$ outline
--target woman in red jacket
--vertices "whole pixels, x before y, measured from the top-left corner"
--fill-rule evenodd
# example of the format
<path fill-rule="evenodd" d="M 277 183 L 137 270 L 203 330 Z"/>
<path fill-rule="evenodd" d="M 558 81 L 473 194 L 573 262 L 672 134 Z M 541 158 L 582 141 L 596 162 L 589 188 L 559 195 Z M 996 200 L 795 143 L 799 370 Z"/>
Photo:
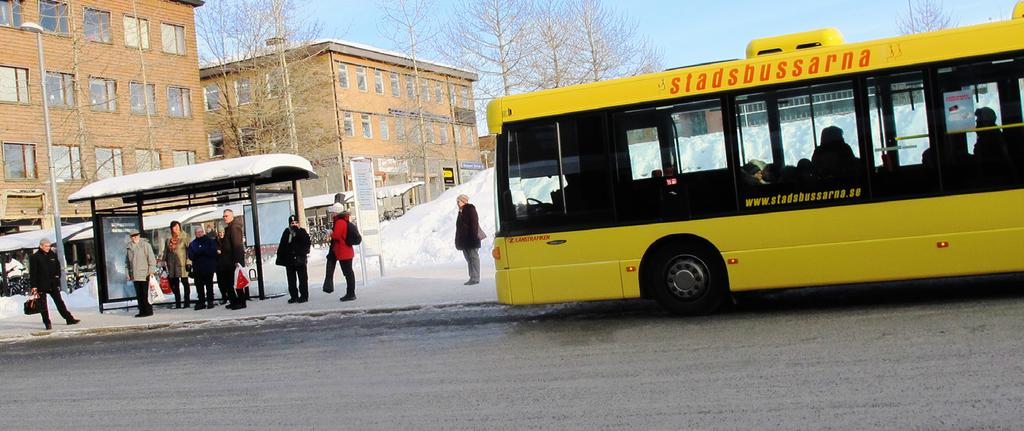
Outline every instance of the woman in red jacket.
<path fill-rule="evenodd" d="M 336 213 L 333 220 L 330 251 L 327 257 L 327 266 L 323 290 L 329 293 L 334 291 L 333 280 L 335 268 L 335 261 L 339 262 L 346 280 L 346 294 L 339 300 L 343 301 L 351 301 L 356 299 L 355 290 L 355 278 L 353 267 L 354 249 L 346 243 L 350 213 L 344 210 L 340 204 L 331 205 L 330 211 Z"/>

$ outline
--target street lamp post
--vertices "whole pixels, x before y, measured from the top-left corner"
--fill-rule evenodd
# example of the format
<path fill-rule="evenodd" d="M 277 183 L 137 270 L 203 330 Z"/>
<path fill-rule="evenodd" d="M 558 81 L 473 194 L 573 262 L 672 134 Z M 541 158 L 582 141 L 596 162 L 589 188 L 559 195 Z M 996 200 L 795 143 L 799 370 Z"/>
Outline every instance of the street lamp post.
<path fill-rule="evenodd" d="M 48 157 L 51 201 L 53 210 L 53 225 L 56 251 L 61 268 L 59 278 L 61 290 L 67 291 L 66 266 L 61 228 L 61 222 L 59 206 L 59 197 L 57 193 L 57 184 L 56 180 L 52 139 L 46 84 L 47 80 L 42 37 L 44 30 L 38 23 L 26 22 L 21 25 L 21 29 L 35 34 L 36 36 L 41 83 L 40 87 L 42 95 L 43 116 Z"/>

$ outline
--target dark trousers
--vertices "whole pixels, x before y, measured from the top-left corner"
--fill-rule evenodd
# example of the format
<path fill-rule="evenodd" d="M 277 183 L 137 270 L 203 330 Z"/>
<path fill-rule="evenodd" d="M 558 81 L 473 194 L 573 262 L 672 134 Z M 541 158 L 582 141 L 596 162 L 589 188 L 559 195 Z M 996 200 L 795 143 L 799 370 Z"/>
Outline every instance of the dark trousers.
<path fill-rule="evenodd" d="M 184 306 L 189 308 L 190 304 L 191 289 L 189 283 L 188 278 L 184 277 L 175 277 L 173 278 L 169 277 L 168 280 L 175 298 L 175 307 L 180 308 L 182 304 L 182 286 L 184 289 Z"/>
<path fill-rule="evenodd" d="M 324 285 L 330 289 L 324 289 L 333 291 L 333 278 L 335 270 L 336 262 L 340 263 L 341 268 L 346 280 L 346 296 L 351 296 L 355 295 L 355 275 L 353 269 L 353 259 L 341 260 L 337 260 L 334 254 L 330 253 L 327 258 L 327 265 Z"/>
<path fill-rule="evenodd" d="M 153 315 L 153 310 L 148 298 L 149 294 L 148 281 L 133 281 L 134 288 L 135 288 L 138 306 L 140 314 L 145 315 Z"/>
<path fill-rule="evenodd" d="M 306 266 L 286 266 L 286 272 L 288 285 L 288 289 L 291 299 L 302 300 L 307 300 L 309 295 L 308 292 L 308 274 Z"/>
<path fill-rule="evenodd" d="M 234 289 L 234 281 L 235 267 L 226 267 L 220 266 L 217 271 L 218 285 L 221 291 L 222 295 L 226 295 L 226 297 L 236 308 L 246 308 L 246 295 L 244 290 L 238 290 Z"/>
<path fill-rule="evenodd" d="M 46 297 L 50 295 L 61 317 L 67 321 L 73 319 L 73 317 L 68 310 L 60 294 L 61 293 L 47 292 L 40 291 L 39 294 L 40 295 L 39 300 L 43 302 L 40 304 L 40 312 L 44 325 L 50 326 L 51 322 L 49 316 L 48 306 Z"/>
<path fill-rule="evenodd" d="M 213 291 L 213 273 L 195 273 L 195 281 L 197 296 L 197 300 L 200 305 L 204 303 L 212 307 L 215 298 Z"/>

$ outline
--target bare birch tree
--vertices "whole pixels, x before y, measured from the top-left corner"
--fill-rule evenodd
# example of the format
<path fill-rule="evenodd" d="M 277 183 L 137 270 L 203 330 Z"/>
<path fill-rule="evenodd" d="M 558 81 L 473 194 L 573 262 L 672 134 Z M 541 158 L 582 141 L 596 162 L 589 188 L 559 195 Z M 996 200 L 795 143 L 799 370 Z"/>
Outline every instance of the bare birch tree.
<path fill-rule="evenodd" d="M 412 115 L 397 121 L 398 140 L 404 144 L 406 159 L 420 159 L 422 163 L 425 201 L 433 200 L 430 179 L 430 156 L 437 156 L 437 152 L 428 145 L 428 137 L 433 137 L 433 124 L 429 124 L 424 112 L 424 98 L 429 96 L 429 91 L 424 95 L 423 71 L 421 67 L 421 56 L 423 51 L 431 45 L 436 36 L 436 29 L 433 25 L 432 13 L 436 8 L 433 0 L 382 0 L 380 5 L 384 14 L 383 33 L 411 62 L 412 91 L 407 91 L 412 98 Z M 406 126 L 406 120 L 412 123 Z M 407 88 L 409 83 L 407 76 Z"/>
<path fill-rule="evenodd" d="M 457 6 L 445 41 L 449 49 L 442 51 L 462 67 L 475 72 L 480 76 L 477 92 L 489 97 L 508 95 L 521 90 L 528 81 L 530 58 L 534 55 L 533 20 L 533 3 L 528 0 L 462 0 Z"/>
<path fill-rule="evenodd" d="M 934 31 L 952 27 L 956 27 L 957 23 L 946 9 L 942 0 L 907 0 L 907 8 L 904 15 L 900 15 L 897 19 L 897 29 L 902 34 L 911 34 Z"/>
<path fill-rule="evenodd" d="M 277 152 L 298 153 L 312 159 L 335 154 L 340 143 L 336 125 L 321 115 L 311 115 L 324 105 L 333 106 L 329 92 L 324 92 L 325 85 L 333 85 L 332 72 L 313 61 L 320 52 L 309 45 L 321 33 L 318 22 L 295 13 L 299 8 L 296 0 L 218 0 L 197 11 L 197 37 L 202 47 L 202 63 L 217 70 L 215 101 L 208 101 L 207 118 L 217 125 L 224 137 L 224 145 L 241 155 L 263 154 Z M 296 102 L 290 105 L 288 95 Z"/>
<path fill-rule="evenodd" d="M 575 48 L 581 53 L 586 71 L 584 82 L 594 82 L 619 77 L 651 72 L 660 70 L 660 53 L 644 38 L 639 35 L 637 22 L 609 7 L 600 0 L 574 0 L 572 18 L 577 21 Z"/>
<path fill-rule="evenodd" d="M 533 26 L 534 49 L 532 55 L 528 57 L 528 72 L 525 78 L 531 90 L 556 88 L 580 83 L 584 74 L 582 57 L 574 42 L 573 31 L 566 31 L 574 26 L 571 17 L 571 4 L 569 0 L 554 0 L 538 5 L 535 11 Z"/>

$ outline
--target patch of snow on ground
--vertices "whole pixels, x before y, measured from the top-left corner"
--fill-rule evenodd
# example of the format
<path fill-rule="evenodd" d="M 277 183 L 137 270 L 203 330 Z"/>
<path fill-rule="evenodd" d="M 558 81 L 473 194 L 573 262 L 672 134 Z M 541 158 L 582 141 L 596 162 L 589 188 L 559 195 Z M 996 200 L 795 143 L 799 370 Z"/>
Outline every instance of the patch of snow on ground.
<path fill-rule="evenodd" d="M 458 214 L 456 199 L 458 195 L 465 194 L 478 211 L 480 226 L 489 237 L 482 241 L 481 254 L 481 262 L 484 267 L 490 261 L 489 252 L 493 244 L 493 232 L 495 231 L 494 168 L 479 172 L 469 181 L 446 191 L 434 201 L 416 206 L 400 218 L 391 221 L 382 227 L 382 237 L 385 268 L 420 267 L 443 263 L 465 262 L 462 252 L 456 249 L 454 244 L 456 221 Z"/>

